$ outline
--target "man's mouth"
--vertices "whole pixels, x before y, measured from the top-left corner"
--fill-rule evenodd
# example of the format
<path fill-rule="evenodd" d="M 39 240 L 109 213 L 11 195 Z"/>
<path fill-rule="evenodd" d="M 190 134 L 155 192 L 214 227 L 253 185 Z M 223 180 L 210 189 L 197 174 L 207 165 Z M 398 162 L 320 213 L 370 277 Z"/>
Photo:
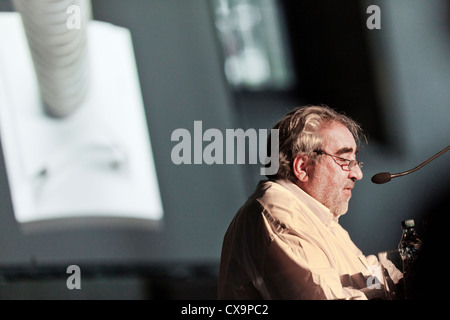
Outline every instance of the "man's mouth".
<path fill-rule="evenodd" d="M 349 186 L 345 188 L 344 187 L 344 192 L 349 195 L 351 196 L 352 192 L 353 186 Z"/>

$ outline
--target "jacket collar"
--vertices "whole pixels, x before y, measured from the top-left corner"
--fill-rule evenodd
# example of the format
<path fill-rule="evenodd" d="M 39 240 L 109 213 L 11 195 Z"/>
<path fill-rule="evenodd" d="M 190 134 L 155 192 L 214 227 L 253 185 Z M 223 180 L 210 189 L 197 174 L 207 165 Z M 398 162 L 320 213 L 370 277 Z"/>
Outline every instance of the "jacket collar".
<path fill-rule="evenodd" d="M 291 192 L 303 203 L 328 227 L 333 223 L 338 223 L 338 216 L 333 215 L 329 209 L 292 182 L 290 181 L 280 179 L 275 181 L 275 182 L 279 184 Z"/>

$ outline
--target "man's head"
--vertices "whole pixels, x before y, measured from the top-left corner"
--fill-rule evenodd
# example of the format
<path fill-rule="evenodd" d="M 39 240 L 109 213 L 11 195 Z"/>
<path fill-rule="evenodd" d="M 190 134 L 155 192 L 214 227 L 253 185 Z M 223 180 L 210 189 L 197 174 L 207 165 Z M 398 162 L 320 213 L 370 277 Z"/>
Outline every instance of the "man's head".
<path fill-rule="evenodd" d="M 328 208 L 335 215 L 341 215 L 347 212 L 352 189 L 355 181 L 362 178 L 360 163 L 353 161 L 348 167 L 350 160 L 355 160 L 361 135 L 361 127 L 354 121 L 345 115 L 341 114 L 326 106 L 307 106 L 294 109 L 276 124 L 274 128 L 279 130 L 279 169 L 276 175 L 269 178 L 290 180 Z"/>

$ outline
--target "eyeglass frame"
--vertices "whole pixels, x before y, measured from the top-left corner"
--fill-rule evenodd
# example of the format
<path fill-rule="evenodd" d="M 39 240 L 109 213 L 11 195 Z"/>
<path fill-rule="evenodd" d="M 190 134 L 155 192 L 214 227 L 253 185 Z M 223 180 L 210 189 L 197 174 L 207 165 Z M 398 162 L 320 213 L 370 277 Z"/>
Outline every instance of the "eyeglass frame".
<path fill-rule="evenodd" d="M 313 151 L 319 155 L 323 155 L 321 154 L 327 155 L 333 158 L 333 159 L 338 166 L 340 166 L 343 171 L 349 172 L 351 171 L 357 166 L 362 170 L 364 163 L 360 161 L 347 159 L 334 155 L 328 153 L 320 149 L 318 150 Z M 349 163 L 347 164 L 339 164 L 336 159 L 336 158 L 342 161 L 345 161 Z M 349 169 L 345 169 L 344 166 L 347 166 L 348 168 Z"/>

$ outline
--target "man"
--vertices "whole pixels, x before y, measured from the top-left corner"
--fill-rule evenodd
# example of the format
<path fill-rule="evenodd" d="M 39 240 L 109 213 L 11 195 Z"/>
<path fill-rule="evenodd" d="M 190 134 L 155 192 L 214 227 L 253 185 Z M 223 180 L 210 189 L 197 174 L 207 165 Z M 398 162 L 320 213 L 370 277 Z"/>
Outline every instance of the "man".
<path fill-rule="evenodd" d="M 361 163 L 356 160 L 361 129 L 354 121 L 326 106 L 308 106 L 294 109 L 275 125 L 279 135 L 279 168 L 276 174 L 259 183 L 254 193 L 239 210 L 228 228 L 224 239 L 220 266 L 218 295 L 220 299 L 364 299 L 376 297 L 381 293 L 379 282 L 375 278 L 377 260 L 375 256 L 364 256 L 351 240 L 348 234 L 338 223 L 338 218 L 347 212 L 355 182 L 362 179 Z"/>

